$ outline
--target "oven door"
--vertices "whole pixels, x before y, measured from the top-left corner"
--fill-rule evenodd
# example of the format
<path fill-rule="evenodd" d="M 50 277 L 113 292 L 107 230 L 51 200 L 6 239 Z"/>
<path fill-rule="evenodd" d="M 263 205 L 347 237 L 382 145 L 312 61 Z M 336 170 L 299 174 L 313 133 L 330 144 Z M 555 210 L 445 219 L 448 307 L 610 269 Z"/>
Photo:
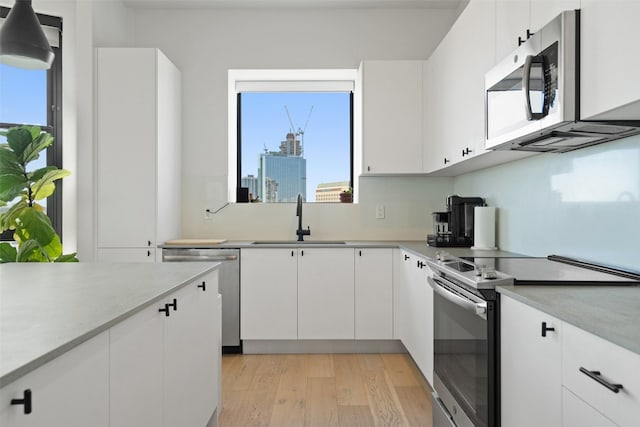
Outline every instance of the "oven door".
<path fill-rule="evenodd" d="M 434 288 L 434 388 L 453 419 L 457 426 L 487 427 L 496 425 L 496 370 L 495 301 L 488 301 L 441 277 L 428 277 L 429 283 Z"/>

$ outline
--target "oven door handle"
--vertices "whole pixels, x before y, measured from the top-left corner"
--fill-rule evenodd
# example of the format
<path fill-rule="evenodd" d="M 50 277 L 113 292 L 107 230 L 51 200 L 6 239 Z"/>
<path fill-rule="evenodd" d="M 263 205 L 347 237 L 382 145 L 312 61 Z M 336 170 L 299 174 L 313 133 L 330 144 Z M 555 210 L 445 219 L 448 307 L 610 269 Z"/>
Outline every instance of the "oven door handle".
<path fill-rule="evenodd" d="M 451 292 L 439 283 L 439 281 L 431 277 L 427 277 L 429 285 L 433 288 L 434 292 L 454 304 L 486 320 L 487 305 L 486 302 L 475 302 Z"/>

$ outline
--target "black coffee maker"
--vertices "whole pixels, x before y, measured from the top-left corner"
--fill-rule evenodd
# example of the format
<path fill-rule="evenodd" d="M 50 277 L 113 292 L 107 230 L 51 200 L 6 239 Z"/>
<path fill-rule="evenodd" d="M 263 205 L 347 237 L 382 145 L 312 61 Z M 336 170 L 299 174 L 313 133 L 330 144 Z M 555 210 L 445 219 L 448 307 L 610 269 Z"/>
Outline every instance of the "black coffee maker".
<path fill-rule="evenodd" d="M 437 247 L 469 247 L 473 246 L 474 230 L 474 210 L 476 206 L 485 206 L 484 198 L 476 197 L 462 197 L 455 195 L 447 196 L 447 212 L 433 212 L 433 220 L 434 234 L 427 235 L 427 245 Z"/>

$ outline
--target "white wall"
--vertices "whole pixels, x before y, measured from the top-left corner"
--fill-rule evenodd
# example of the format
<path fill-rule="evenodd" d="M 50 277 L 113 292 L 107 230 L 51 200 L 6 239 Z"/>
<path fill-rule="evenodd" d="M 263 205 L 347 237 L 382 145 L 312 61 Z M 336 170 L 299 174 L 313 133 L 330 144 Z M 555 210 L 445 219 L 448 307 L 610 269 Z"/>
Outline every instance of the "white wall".
<path fill-rule="evenodd" d="M 183 73 L 183 233 L 184 237 L 265 238 L 292 238 L 295 223 L 294 209 L 290 206 L 229 206 L 216 215 L 214 221 L 204 222 L 205 208 L 216 209 L 227 201 L 227 70 L 249 68 L 357 68 L 362 59 L 426 59 L 450 26 L 458 11 L 451 9 L 287 9 L 134 10 L 136 46 L 159 47 Z M 443 209 L 446 195 L 451 189 L 451 180 L 426 181 L 414 178 L 363 180 L 360 206 L 305 206 L 305 214 L 317 238 L 345 238 L 345 231 L 352 238 L 403 238 L 422 239 L 431 223 L 429 212 Z M 388 206 L 388 216 L 386 220 L 368 221 L 375 216 L 371 203 L 393 199 L 398 201 L 397 207 Z"/>
<path fill-rule="evenodd" d="M 454 189 L 459 195 L 483 195 L 489 205 L 498 207 L 497 241 L 501 249 L 537 256 L 545 256 L 552 253 L 584 258 L 599 262 L 640 270 L 640 135 L 564 154 L 544 154 L 461 176 L 455 179 Z"/>

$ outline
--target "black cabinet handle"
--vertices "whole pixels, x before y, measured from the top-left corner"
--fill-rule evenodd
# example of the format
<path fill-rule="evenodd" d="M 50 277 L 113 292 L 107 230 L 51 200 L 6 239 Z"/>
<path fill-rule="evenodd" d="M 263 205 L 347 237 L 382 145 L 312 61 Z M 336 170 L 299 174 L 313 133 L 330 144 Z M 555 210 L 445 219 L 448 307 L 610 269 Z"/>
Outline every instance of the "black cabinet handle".
<path fill-rule="evenodd" d="M 30 414 L 32 411 L 32 393 L 30 389 L 26 389 L 23 393 L 23 398 L 21 399 L 12 399 L 10 403 L 12 405 L 24 405 L 24 414 Z"/>
<path fill-rule="evenodd" d="M 542 322 L 541 329 L 541 333 L 542 337 L 546 337 L 547 336 L 547 332 L 551 331 L 555 331 L 555 328 L 553 327 L 547 327 L 547 323 L 546 322 Z"/>
<path fill-rule="evenodd" d="M 624 387 L 620 384 L 612 384 L 607 381 L 600 376 L 602 372 L 598 371 L 590 371 L 583 367 L 580 367 L 579 370 L 581 372 L 613 392 L 618 393 Z"/>
<path fill-rule="evenodd" d="M 147 254 L 148 257 L 151 256 L 151 251 L 149 250 L 148 249 Z"/>
<path fill-rule="evenodd" d="M 167 307 L 172 307 L 174 311 L 177 311 L 177 300 L 178 299 L 174 298 L 172 303 L 166 304 Z"/>
<path fill-rule="evenodd" d="M 527 29 L 526 31 L 526 35 L 527 39 L 528 39 L 536 33 L 530 31 L 530 29 Z"/>
<path fill-rule="evenodd" d="M 304 256 L 304 250 L 301 250 L 301 256 Z"/>
<path fill-rule="evenodd" d="M 522 37 L 520 36 L 518 36 L 518 46 L 520 46 L 527 40 L 522 39 Z"/>
<path fill-rule="evenodd" d="M 425 265 L 422 261 L 418 260 L 417 263 L 417 267 L 422 268 L 420 269 L 424 268 Z"/>
<path fill-rule="evenodd" d="M 151 242 L 152 241 L 148 240 L 148 246 L 151 246 Z"/>
<path fill-rule="evenodd" d="M 472 150 L 468 147 L 466 147 L 466 148 L 462 150 L 462 155 L 463 157 L 472 153 L 474 151 Z"/>
<path fill-rule="evenodd" d="M 444 163 L 445 165 L 451 161 L 445 157 L 444 159 Z"/>
<path fill-rule="evenodd" d="M 294 252 L 292 249 L 291 254 L 292 258 L 294 256 Z"/>
<path fill-rule="evenodd" d="M 164 312 L 166 317 L 169 317 L 170 315 L 169 305 L 165 303 L 164 308 L 159 308 L 158 312 Z"/>
<path fill-rule="evenodd" d="M 409 256 L 405 254 L 404 257 L 405 262 L 407 260 L 411 258 Z"/>
<path fill-rule="evenodd" d="M 518 39 L 518 46 L 522 45 L 527 40 L 536 33 L 530 31 L 530 29 L 527 29 L 526 32 L 526 39 L 521 39 L 523 38 L 519 36 Z"/>
<path fill-rule="evenodd" d="M 202 289 L 202 291 L 206 291 L 206 282 L 204 281 L 202 281 L 202 284 L 198 285 L 197 286 L 197 287 Z"/>
<path fill-rule="evenodd" d="M 362 252 L 360 249 L 359 254 L 360 258 L 362 256 Z"/>

